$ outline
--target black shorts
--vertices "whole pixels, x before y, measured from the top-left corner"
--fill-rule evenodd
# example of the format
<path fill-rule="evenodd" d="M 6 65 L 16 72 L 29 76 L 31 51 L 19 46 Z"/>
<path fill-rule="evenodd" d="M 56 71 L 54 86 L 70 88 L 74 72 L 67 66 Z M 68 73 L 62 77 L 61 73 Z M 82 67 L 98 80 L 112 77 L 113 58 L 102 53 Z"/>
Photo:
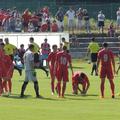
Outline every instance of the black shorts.
<path fill-rule="evenodd" d="M 39 54 L 37 53 L 35 53 L 34 56 L 34 62 L 36 63 L 40 62 L 39 58 Z"/>
<path fill-rule="evenodd" d="M 91 62 L 97 62 L 97 53 L 91 53 Z"/>
<path fill-rule="evenodd" d="M 104 25 L 104 21 L 98 21 L 98 27 L 103 27 Z"/>

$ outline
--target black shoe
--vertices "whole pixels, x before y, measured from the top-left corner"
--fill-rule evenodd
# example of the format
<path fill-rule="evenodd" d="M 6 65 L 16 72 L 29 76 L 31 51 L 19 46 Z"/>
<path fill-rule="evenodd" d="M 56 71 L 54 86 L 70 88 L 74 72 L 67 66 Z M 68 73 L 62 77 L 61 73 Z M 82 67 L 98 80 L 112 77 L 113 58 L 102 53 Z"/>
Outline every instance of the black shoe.
<path fill-rule="evenodd" d="M 93 73 L 90 74 L 93 76 Z"/>
<path fill-rule="evenodd" d="M 113 96 L 112 94 L 112 98 L 115 98 L 114 94 Z"/>
<path fill-rule="evenodd" d="M 21 77 L 22 75 L 22 69 L 19 69 L 18 71 L 20 75 Z"/>
<path fill-rule="evenodd" d="M 98 76 L 98 73 L 96 73 L 95 76 Z"/>
<path fill-rule="evenodd" d="M 36 98 L 42 98 L 40 99 L 44 98 L 40 95 L 37 95 Z"/>
<path fill-rule="evenodd" d="M 20 98 L 24 98 L 24 95 L 20 95 Z"/>

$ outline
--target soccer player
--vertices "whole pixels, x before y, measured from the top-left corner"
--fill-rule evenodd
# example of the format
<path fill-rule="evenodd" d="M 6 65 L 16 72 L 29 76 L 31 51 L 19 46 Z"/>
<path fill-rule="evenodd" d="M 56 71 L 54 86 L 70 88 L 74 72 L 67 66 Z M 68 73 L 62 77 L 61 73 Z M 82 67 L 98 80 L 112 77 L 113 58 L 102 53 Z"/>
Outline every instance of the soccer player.
<path fill-rule="evenodd" d="M 88 46 L 87 55 L 87 57 L 90 52 L 91 56 L 91 61 L 93 64 L 92 65 L 92 69 L 91 74 L 92 76 L 94 71 L 95 71 L 95 75 L 98 75 L 96 69 L 97 55 L 100 48 L 98 43 L 96 41 L 95 43 L 95 38 L 92 38 L 92 39 Z"/>
<path fill-rule="evenodd" d="M 31 45 L 32 43 L 34 47 L 34 52 L 33 50 L 34 54 L 34 59 L 35 67 L 42 69 L 45 73 L 46 72 L 47 77 L 48 76 L 48 72 L 43 66 L 40 62 L 39 58 L 39 54 L 38 53 L 40 49 L 39 45 L 38 44 L 34 42 L 34 38 L 32 37 L 31 36 L 29 40 Z"/>
<path fill-rule="evenodd" d="M 59 97 L 64 97 L 64 95 L 66 88 L 66 83 L 69 81 L 68 76 L 68 63 L 71 69 L 73 75 L 72 63 L 71 59 L 71 55 L 67 53 L 67 47 L 65 46 L 63 46 L 63 51 L 57 53 L 55 66 L 54 71 L 54 73 L 56 69 L 56 74 L 58 82 L 57 84 L 58 96 Z M 62 87 L 62 91 L 61 88 L 61 82 L 63 82 Z"/>
<path fill-rule="evenodd" d="M 3 64 L 4 58 L 3 60 L 4 56 L 4 50 L 2 49 L 4 49 L 2 45 L 4 43 L 0 43 L 0 97 L 3 92 L 3 88 L 2 81 L 4 68 Z"/>
<path fill-rule="evenodd" d="M 97 70 L 98 72 L 98 68 L 101 61 L 101 66 L 100 73 L 101 83 L 100 87 L 101 91 L 101 98 L 104 98 L 104 88 L 105 78 L 107 77 L 109 81 L 111 87 L 112 97 L 112 98 L 116 97 L 114 95 L 114 91 L 115 87 L 113 79 L 114 77 L 115 69 L 115 65 L 114 56 L 112 51 L 108 49 L 108 43 L 103 43 L 103 49 L 99 51 L 98 56 L 97 66 Z"/>
<path fill-rule="evenodd" d="M 34 88 L 36 93 L 36 97 L 38 98 L 42 97 L 39 95 L 39 89 L 38 82 L 36 77 L 36 73 L 34 67 L 34 52 L 33 54 L 34 49 L 34 45 L 32 44 L 30 44 L 28 49 L 24 55 L 24 59 L 25 73 L 25 80 L 23 84 L 21 89 L 21 93 L 20 97 L 23 98 L 24 96 L 24 92 L 28 83 L 30 80 L 34 82 Z"/>
<path fill-rule="evenodd" d="M 89 88 L 90 84 L 89 80 L 86 74 L 82 72 L 75 72 L 72 76 L 72 82 L 73 94 L 78 94 L 78 90 L 79 90 L 81 94 L 86 94 Z M 79 84 L 83 85 L 82 86 L 82 89 L 79 88 Z"/>
<path fill-rule="evenodd" d="M 50 53 L 47 60 L 49 66 L 51 78 L 51 84 L 52 96 L 54 93 L 54 86 L 55 78 L 54 69 L 55 63 L 57 52 L 57 45 L 54 45 L 52 46 L 53 52 Z"/>
<path fill-rule="evenodd" d="M 16 46 L 13 45 L 9 43 L 9 39 L 8 38 L 5 38 L 4 42 L 5 40 L 5 44 L 4 48 L 5 54 L 10 56 L 13 62 L 14 57 L 14 53 L 15 53 L 17 49 Z M 15 66 L 14 65 L 14 69 L 18 70 L 18 71 L 21 77 L 22 73 L 22 70 L 18 68 Z"/>
<path fill-rule="evenodd" d="M 4 93 L 5 92 L 8 92 L 8 96 L 11 94 L 12 90 L 12 81 L 11 81 L 13 74 L 14 67 L 13 62 L 11 59 L 12 58 L 8 55 L 5 55 L 4 58 L 4 65 L 5 67 L 3 79 L 3 89 L 5 89 Z"/>

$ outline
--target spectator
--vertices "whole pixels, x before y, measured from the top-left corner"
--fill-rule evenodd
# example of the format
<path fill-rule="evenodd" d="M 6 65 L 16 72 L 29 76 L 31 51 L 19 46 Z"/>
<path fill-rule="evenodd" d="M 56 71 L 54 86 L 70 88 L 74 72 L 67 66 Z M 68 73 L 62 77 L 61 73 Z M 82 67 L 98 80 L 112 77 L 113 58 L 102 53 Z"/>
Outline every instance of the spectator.
<path fill-rule="evenodd" d="M 117 17 L 117 30 L 120 26 L 120 6 L 116 13 Z"/>
<path fill-rule="evenodd" d="M 83 12 L 85 24 L 85 28 L 87 33 L 90 33 L 90 23 L 89 19 L 90 19 L 87 9 L 84 9 Z"/>
<path fill-rule="evenodd" d="M 22 23 L 20 18 L 17 18 L 15 22 L 15 32 L 22 32 Z"/>
<path fill-rule="evenodd" d="M 115 28 L 113 24 L 113 22 L 111 22 L 109 27 L 108 30 L 108 36 L 111 37 L 115 37 Z"/>
<path fill-rule="evenodd" d="M 61 7 L 60 7 L 55 16 L 57 20 L 58 28 L 60 32 L 63 32 L 64 30 L 64 13 Z"/>
<path fill-rule="evenodd" d="M 101 29 L 102 33 L 104 33 L 104 26 L 105 16 L 101 10 L 98 15 L 98 22 L 99 34 Z"/>
<path fill-rule="evenodd" d="M 28 32 L 34 32 L 35 30 L 35 28 L 32 21 L 30 20 L 28 24 Z"/>
<path fill-rule="evenodd" d="M 58 32 L 58 26 L 55 19 L 54 21 L 53 19 L 53 23 L 51 25 L 51 32 Z"/>
<path fill-rule="evenodd" d="M 26 9 L 23 14 L 22 16 L 23 22 L 24 32 L 27 32 L 28 30 L 28 24 L 31 17 L 31 14 L 29 10 L 30 9 Z"/>
<path fill-rule="evenodd" d="M 83 23 L 82 24 L 83 20 L 82 22 L 83 18 L 83 13 L 82 8 L 79 8 L 76 14 L 77 18 L 77 28 L 79 31 L 82 27 Z"/>
<path fill-rule="evenodd" d="M 75 16 L 75 12 L 71 6 L 68 11 L 67 11 L 65 15 L 68 17 L 68 24 L 69 32 L 71 29 L 73 34 L 74 32 L 74 22 Z"/>
<path fill-rule="evenodd" d="M 44 41 L 45 42 L 41 44 L 41 49 L 42 57 L 41 55 L 42 59 L 42 66 L 43 64 L 43 60 L 46 60 L 47 59 L 50 52 L 50 45 L 51 44 L 47 43 L 47 39 L 45 37 Z"/>

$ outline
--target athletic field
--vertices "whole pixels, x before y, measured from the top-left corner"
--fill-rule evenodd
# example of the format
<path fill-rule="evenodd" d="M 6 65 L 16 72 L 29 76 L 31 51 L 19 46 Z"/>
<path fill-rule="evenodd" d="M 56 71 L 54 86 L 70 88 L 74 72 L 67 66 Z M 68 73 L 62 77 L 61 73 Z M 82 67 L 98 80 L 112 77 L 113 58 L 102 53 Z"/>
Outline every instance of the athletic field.
<path fill-rule="evenodd" d="M 20 77 L 17 71 L 14 72 L 13 83 L 13 92 L 11 96 L 7 97 L 0 97 L 0 120 L 119 120 L 120 118 L 120 112 L 119 114 L 120 108 L 120 96 L 116 96 L 115 100 L 111 98 L 109 84 L 107 80 L 106 82 L 105 93 L 105 97 L 104 99 L 100 99 L 100 90 L 99 88 L 100 84 L 100 80 L 98 76 L 91 76 L 90 73 L 91 69 L 91 65 L 84 61 L 77 60 L 73 60 L 73 63 L 74 71 L 80 70 L 81 71 L 86 72 L 89 77 L 90 81 L 90 89 L 88 90 L 88 94 L 85 96 L 77 95 L 72 95 L 71 79 L 70 80 L 70 81 L 67 85 L 67 89 L 66 91 L 65 98 L 57 98 L 57 94 L 56 93 L 53 97 L 51 94 L 50 85 L 50 77 L 46 77 L 46 74 L 41 70 L 37 70 L 37 74 L 39 81 L 40 91 L 41 95 L 45 98 L 39 99 L 35 98 L 34 88 L 32 83 L 29 83 L 25 93 L 26 97 L 22 99 L 19 96 L 21 88 L 24 78 L 24 73 L 22 77 Z M 115 77 L 116 93 L 120 92 L 120 73 L 116 76 Z M 71 78 L 71 70 L 69 73 L 70 73 L 69 78 Z M 117 62 L 119 61 L 116 61 L 116 66 L 118 66 Z"/>

